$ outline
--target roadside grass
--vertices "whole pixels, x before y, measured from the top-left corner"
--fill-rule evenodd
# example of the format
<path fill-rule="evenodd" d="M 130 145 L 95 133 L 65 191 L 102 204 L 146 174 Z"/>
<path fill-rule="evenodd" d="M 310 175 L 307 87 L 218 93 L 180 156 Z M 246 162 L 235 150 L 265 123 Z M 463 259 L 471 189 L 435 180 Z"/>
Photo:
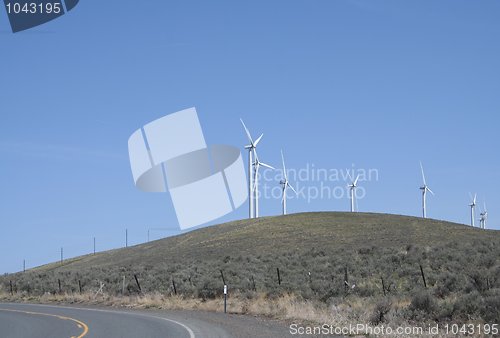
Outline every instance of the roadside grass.
<path fill-rule="evenodd" d="M 284 321 L 290 324 L 297 323 L 303 326 L 308 325 L 312 327 L 326 324 L 334 327 L 345 328 L 359 324 L 368 325 L 374 330 L 390 327 L 394 328 L 403 327 L 409 328 L 417 326 L 425 328 L 435 325 L 433 320 L 418 321 L 408 320 L 404 315 L 412 305 L 412 299 L 379 298 L 370 299 L 355 297 L 337 299 L 329 305 L 316 301 L 305 300 L 292 294 L 285 294 L 272 298 L 263 293 L 257 293 L 251 298 L 237 293 L 228 298 L 228 312 L 232 314 L 260 316 Z M 166 295 L 158 293 L 129 296 L 120 296 L 88 292 L 80 294 L 52 294 L 48 293 L 40 296 L 31 296 L 24 294 L 9 295 L 4 290 L 0 290 L 0 302 L 18 302 L 67 305 L 104 306 L 108 307 L 134 309 L 185 310 L 223 312 L 223 301 L 219 299 L 204 300 L 182 296 Z M 418 337 L 467 337 L 471 335 L 463 334 L 447 334 L 442 330 L 437 334 L 419 334 Z M 462 324 L 483 324 L 483 321 L 468 319 Z M 415 337 L 411 334 L 394 334 L 390 337 Z M 381 303 L 385 304 L 383 308 L 384 318 L 380 317 Z M 478 337 L 490 335 L 473 335 Z M 367 334 L 362 336 L 373 337 Z"/>

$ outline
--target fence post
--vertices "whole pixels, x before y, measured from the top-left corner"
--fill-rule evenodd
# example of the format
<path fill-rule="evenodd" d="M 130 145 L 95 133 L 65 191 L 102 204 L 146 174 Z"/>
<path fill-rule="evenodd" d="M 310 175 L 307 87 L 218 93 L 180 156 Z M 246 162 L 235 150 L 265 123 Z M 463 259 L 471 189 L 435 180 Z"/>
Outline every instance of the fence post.
<path fill-rule="evenodd" d="M 346 295 L 348 293 L 349 285 L 348 274 L 348 270 L 347 266 L 345 266 L 344 275 L 344 281 L 345 291 Z"/>
<path fill-rule="evenodd" d="M 176 285 L 175 282 L 174 278 L 172 278 L 172 283 L 174 291 L 174 294 L 177 295 Z"/>
<path fill-rule="evenodd" d="M 223 282 L 223 285 L 226 285 L 226 282 L 224 277 L 223 272 L 224 271 L 220 270 L 221 277 Z"/>
<path fill-rule="evenodd" d="M 13 287 L 12 280 L 10 280 L 10 292 L 12 296 L 13 294 Z"/>
<path fill-rule="evenodd" d="M 424 285 L 425 288 L 427 288 L 426 280 L 425 277 L 422 265 L 420 265 L 420 269 Z"/>
<path fill-rule="evenodd" d="M 59 294 L 63 293 L 62 292 L 61 283 L 60 279 L 58 279 L 58 282 Z"/>
<path fill-rule="evenodd" d="M 383 277 L 381 277 L 381 279 L 383 291 L 384 296 L 386 296 L 386 289 Z"/>
<path fill-rule="evenodd" d="M 78 280 L 79 289 L 79 293 L 82 294 L 82 289 L 81 280 Z"/>
<path fill-rule="evenodd" d="M 224 285 L 224 313 L 227 313 L 227 285 Z"/>
<path fill-rule="evenodd" d="M 138 288 L 140 293 L 142 293 L 142 291 L 138 278 L 136 274 L 134 274 L 134 277 Z"/>
<path fill-rule="evenodd" d="M 280 271 L 278 267 L 277 269 L 277 274 L 278 280 L 278 284 L 281 285 L 281 280 Z"/>

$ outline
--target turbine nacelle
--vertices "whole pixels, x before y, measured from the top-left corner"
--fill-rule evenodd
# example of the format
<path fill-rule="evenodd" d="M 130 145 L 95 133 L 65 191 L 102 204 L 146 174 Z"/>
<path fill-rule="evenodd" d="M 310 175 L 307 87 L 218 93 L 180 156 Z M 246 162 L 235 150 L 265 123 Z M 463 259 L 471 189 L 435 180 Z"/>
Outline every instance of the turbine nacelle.
<path fill-rule="evenodd" d="M 476 202 L 477 198 L 477 194 L 476 193 L 472 199 L 472 195 L 470 193 L 469 195 L 472 201 L 470 201 L 472 202 L 468 205 L 473 208 L 474 207 L 477 205 Z"/>
<path fill-rule="evenodd" d="M 350 184 L 347 186 L 350 187 L 352 189 L 356 188 L 357 187 L 357 183 L 359 179 L 359 174 L 354 181 Z"/>

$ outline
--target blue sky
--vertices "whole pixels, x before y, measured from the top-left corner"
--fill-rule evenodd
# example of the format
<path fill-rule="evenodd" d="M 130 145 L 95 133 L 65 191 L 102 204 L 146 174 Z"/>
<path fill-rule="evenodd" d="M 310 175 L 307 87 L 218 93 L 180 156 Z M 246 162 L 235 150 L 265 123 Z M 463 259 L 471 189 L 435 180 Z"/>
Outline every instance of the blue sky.
<path fill-rule="evenodd" d="M 151 1 L 138 2 L 126 1 L 82 1 L 70 14 L 26 32 L 11 34 L 4 8 L 0 9 L 0 108 L 2 127 L 0 138 L 0 232 L 0 272 L 19 271 L 25 258 L 29 267 L 57 260 L 62 246 L 67 257 L 90 253 L 95 235 L 98 251 L 123 246 L 127 227 L 131 245 L 147 241 L 147 228 L 170 228 L 151 233 L 151 239 L 178 233 L 178 225 L 169 195 L 142 193 L 134 187 L 128 159 L 127 138 L 139 127 L 169 113 L 196 106 L 208 144 L 246 145 L 246 139 L 238 119 L 242 117 L 254 135 L 265 134 L 258 152 L 262 160 L 278 167 L 280 163 L 279 149 L 284 148 L 288 167 L 298 169 L 308 166 L 331 169 L 361 168 L 378 170 L 378 180 L 359 182 L 366 190 L 366 197 L 359 201 L 359 210 L 420 216 L 420 160 L 424 162 L 428 183 L 437 196 L 428 196 L 428 217 L 463 223 L 469 223 L 468 192 L 477 192 L 480 204 L 488 202 L 489 228 L 500 229 L 498 215 L 500 168 L 498 131 L 500 103 L 500 26 L 498 1 L 255 1 Z M 349 209 L 348 197 L 339 199 L 291 199 L 287 205 L 290 212 Z M 272 215 L 280 213 L 280 199 L 261 200 L 261 214 Z M 247 217 L 247 205 L 214 223 Z M 349 182 L 335 182 L 341 188 Z"/>

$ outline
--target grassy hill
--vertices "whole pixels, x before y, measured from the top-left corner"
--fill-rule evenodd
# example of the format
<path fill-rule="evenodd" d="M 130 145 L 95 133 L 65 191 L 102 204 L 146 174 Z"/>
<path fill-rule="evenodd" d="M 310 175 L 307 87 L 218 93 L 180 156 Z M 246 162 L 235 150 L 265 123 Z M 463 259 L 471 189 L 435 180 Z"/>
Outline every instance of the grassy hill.
<path fill-rule="evenodd" d="M 363 298 L 376 297 L 385 294 L 400 297 L 413 297 L 424 289 L 420 265 L 424 272 L 428 292 L 437 299 L 444 300 L 463 295 L 493 299 L 494 312 L 500 302 L 500 231 L 484 230 L 442 221 L 384 214 L 323 212 L 298 214 L 237 221 L 196 230 L 185 234 L 131 247 L 79 257 L 60 263 L 45 265 L 26 272 L 1 278 L 0 282 L 6 291 L 12 279 L 18 292 L 30 293 L 59 292 L 58 279 L 63 292 L 79 292 L 78 280 L 85 290 L 96 288 L 102 280 L 108 293 L 121 294 L 123 277 L 125 277 L 127 294 L 139 293 L 134 274 L 138 277 L 143 292 L 172 293 L 174 280 L 179 294 L 207 299 L 221 295 L 221 270 L 230 289 L 250 296 L 257 291 L 271 296 L 291 292 L 304 298 L 327 302 L 338 297 L 354 296 Z M 352 287 L 347 290 L 344 282 L 347 268 L 347 280 Z M 278 280 L 277 269 L 280 270 L 281 284 Z"/>
<path fill-rule="evenodd" d="M 345 250 L 350 251 L 364 248 L 369 249 L 373 247 L 402 248 L 409 246 L 438 247 L 454 243 L 473 243 L 479 241 L 500 241 L 500 231 L 483 231 L 466 226 L 447 222 L 412 217 L 370 213 L 345 213 L 323 212 L 321 213 L 306 213 L 283 216 L 267 217 L 251 220 L 242 220 L 200 229 L 181 235 L 126 248 L 80 257 L 66 261 L 62 266 L 58 263 L 43 266 L 33 270 L 38 272 L 57 271 L 68 271 L 100 267 L 105 268 L 119 266 L 141 266 L 168 263 L 185 264 L 191 261 L 218 261 L 226 257 L 269 255 L 278 256 L 288 252 L 302 253 L 313 250 L 322 250 L 328 252 Z"/>

